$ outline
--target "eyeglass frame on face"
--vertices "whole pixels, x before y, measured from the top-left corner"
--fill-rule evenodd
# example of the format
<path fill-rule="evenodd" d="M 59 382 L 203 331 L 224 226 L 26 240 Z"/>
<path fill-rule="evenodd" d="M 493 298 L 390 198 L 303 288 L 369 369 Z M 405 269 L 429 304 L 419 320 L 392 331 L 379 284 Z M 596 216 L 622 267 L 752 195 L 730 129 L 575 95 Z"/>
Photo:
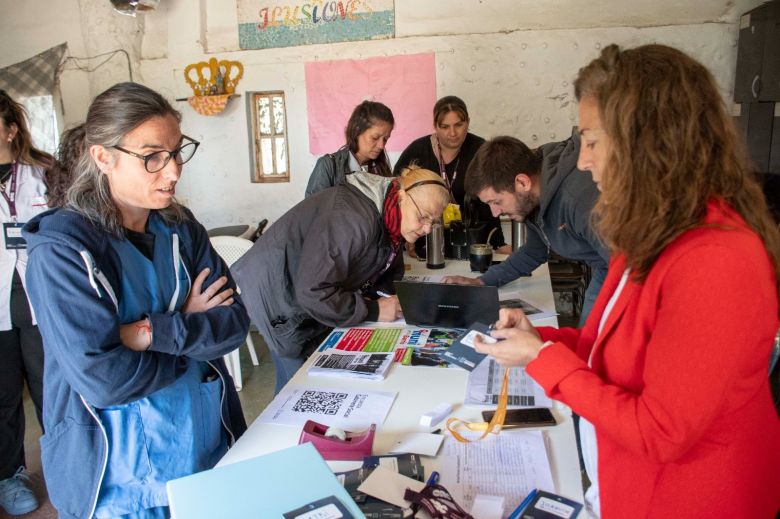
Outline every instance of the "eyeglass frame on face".
<path fill-rule="evenodd" d="M 164 169 L 170 161 L 173 158 L 180 155 L 182 149 L 186 147 L 194 144 L 195 148 L 189 158 L 181 162 L 174 160 L 177 165 L 182 165 L 189 161 L 195 154 L 200 144 L 201 143 L 185 135 L 182 135 L 182 140 L 186 138 L 189 142 L 173 150 L 161 150 L 145 155 L 139 154 L 126 149 L 118 145 L 110 146 L 113 148 L 144 161 L 144 166 L 147 172 L 152 174 L 160 171 Z M 161 167 L 153 171 L 150 170 L 148 164 L 152 157 L 161 153 L 168 153 Z"/>
<path fill-rule="evenodd" d="M 438 218 L 426 215 L 425 217 L 419 207 L 409 193 L 407 191 L 406 196 L 411 200 L 417 211 L 418 215 L 417 217 L 419 222 L 424 226 L 431 226 L 438 221 Z"/>

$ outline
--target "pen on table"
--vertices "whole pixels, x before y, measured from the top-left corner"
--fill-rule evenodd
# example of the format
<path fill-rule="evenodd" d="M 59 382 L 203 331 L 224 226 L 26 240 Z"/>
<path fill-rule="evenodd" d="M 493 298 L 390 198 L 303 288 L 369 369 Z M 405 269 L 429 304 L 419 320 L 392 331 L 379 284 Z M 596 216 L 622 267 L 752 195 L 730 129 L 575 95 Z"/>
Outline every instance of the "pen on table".
<path fill-rule="evenodd" d="M 508 517 L 508 519 L 518 519 L 521 515 L 524 510 L 533 500 L 537 493 L 537 489 L 532 489 L 530 493 L 526 497 L 520 504 Z"/>

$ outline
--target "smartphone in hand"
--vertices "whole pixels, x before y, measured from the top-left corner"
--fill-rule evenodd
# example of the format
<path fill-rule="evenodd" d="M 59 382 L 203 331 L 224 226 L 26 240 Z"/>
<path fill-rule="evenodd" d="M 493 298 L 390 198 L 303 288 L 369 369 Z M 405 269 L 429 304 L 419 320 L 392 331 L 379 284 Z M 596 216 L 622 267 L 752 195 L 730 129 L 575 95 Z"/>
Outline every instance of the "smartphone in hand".
<path fill-rule="evenodd" d="M 506 429 L 531 427 L 556 426 L 556 421 L 550 409 L 546 408 L 528 408 L 526 409 L 515 409 L 507 410 L 503 428 Z M 490 422 L 494 414 L 494 410 L 482 411 L 482 417 L 485 422 Z"/>

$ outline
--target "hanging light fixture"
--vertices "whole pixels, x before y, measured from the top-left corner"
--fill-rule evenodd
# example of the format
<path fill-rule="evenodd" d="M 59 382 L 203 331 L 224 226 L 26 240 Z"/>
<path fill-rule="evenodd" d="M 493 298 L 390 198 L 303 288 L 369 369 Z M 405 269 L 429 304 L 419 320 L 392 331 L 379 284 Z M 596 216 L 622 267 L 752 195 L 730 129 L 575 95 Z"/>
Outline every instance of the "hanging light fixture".
<path fill-rule="evenodd" d="M 134 17 L 137 12 L 143 12 L 153 10 L 156 8 L 160 1 L 161 0 L 110 0 L 114 10 L 122 14 Z"/>

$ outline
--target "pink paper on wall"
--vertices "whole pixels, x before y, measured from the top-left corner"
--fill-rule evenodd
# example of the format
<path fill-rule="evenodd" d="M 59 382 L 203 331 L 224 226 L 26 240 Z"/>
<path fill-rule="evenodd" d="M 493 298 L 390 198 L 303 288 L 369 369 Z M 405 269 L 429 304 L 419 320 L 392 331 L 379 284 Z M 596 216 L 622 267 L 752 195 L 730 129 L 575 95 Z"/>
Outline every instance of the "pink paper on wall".
<path fill-rule="evenodd" d="M 383 103 L 392 110 L 395 121 L 393 133 L 387 145 L 387 151 L 402 151 L 412 140 L 432 132 L 432 110 L 436 100 L 435 57 L 433 53 L 353 60 L 323 61 L 305 63 L 310 153 L 317 155 L 333 152 L 345 144 L 344 129 L 355 106 L 366 99 Z"/>

